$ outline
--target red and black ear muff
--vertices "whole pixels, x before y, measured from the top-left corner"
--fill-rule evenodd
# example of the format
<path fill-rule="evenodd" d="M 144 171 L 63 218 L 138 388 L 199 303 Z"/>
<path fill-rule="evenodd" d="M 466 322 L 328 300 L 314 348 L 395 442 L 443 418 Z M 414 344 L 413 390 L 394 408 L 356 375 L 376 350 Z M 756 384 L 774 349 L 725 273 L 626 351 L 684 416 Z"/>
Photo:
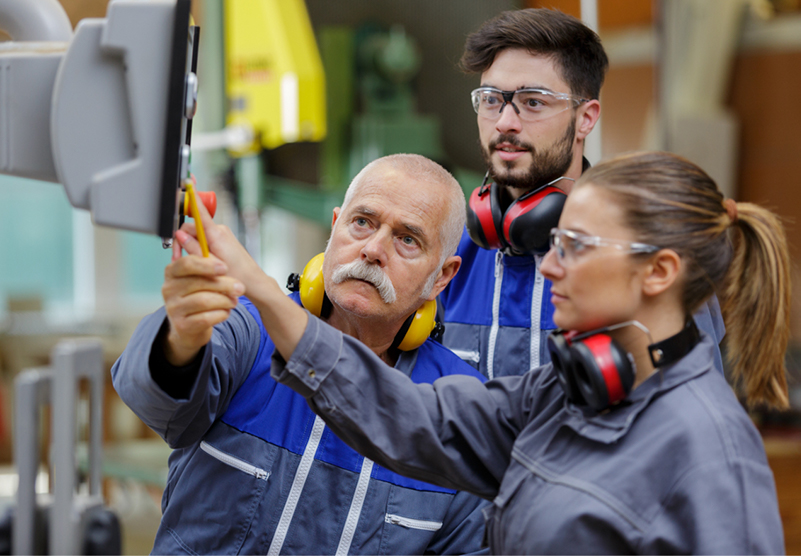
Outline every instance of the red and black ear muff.
<path fill-rule="evenodd" d="M 552 228 L 557 227 L 567 196 L 561 189 L 549 185 L 518 198 L 507 209 L 503 217 L 502 232 L 505 240 L 512 248 L 521 253 L 543 254 L 549 250 L 549 235 Z"/>
<path fill-rule="evenodd" d="M 503 213 L 500 206 L 498 187 L 495 183 L 487 183 L 490 174 L 486 174 L 481 186 L 477 188 L 471 193 L 466 214 L 466 226 L 471 239 L 479 246 L 486 249 L 497 249 L 507 247 L 502 237 L 501 224 L 503 217 Z"/>
<path fill-rule="evenodd" d="M 567 397 L 575 404 L 588 406 L 599 411 L 622 401 L 630 392 L 634 382 L 635 370 L 627 352 L 607 334 L 595 331 L 582 334 L 572 331 L 566 332 L 559 330 L 549 335 L 547 343 L 552 362 L 559 381 Z"/>
<path fill-rule="evenodd" d="M 559 382 L 566 395 L 572 402 L 582 405 L 585 403 L 582 395 L 575 380 L 575 374 L 573 370 L 573 358 L 570 348 L 572 338 L 578 334 L 574 331 L 555 331 L 547 336 L 547 345 L 551 360 Z"/>
<path fill-rule="evenodd" d="M 296 291 L 300 293 L 301 304 L 313 315 L 319 317 L 329 315 L 332 305 L 325 292 L 322 268 L 324 259 L 324 253 L 320 253 L 311 259 L 300 275 L 293 273 L 288 277 L 287 288 L 291 291 Z M 422 345 L 429 337 L 436 326 L 436 317 L 437 307 L 435 299 L 426 302 L 413 314 L 406 319 L 395 338 L 391 347 L 404 351 L 410 351 Z"/>
<path fill-rule="evenodd" d="M 585 404 L 599 411 L 616 404 L 626 398 L 633 386 L 635 375 L 635 369 L 628 353 L 610 335 L 599 333 L 573 342 L 570 349 L 573 357 L 574 378 Z"/>
<path fill-rule="evenodd" d="M 554 369 L 567 397 L 576 404 L 589 406 L 598 411 L 602 410 L 618 403 L 627 397 L 633 387 L 636 371 L 632 356 L 607 333 L 612 330 L 631 325 L 635 325 L 650 336 L 648 329 L 636 321 L 629 321 L 582 333 L 558 330 L 548 336 L 548 347 Z M 683 329 L 673 336 L 648 346 L 648 350 L 653 366 L 658 368 L 674 364 L 691 351 L 700 341 L 701 337 L 693 318 L 688 316 Z"/>

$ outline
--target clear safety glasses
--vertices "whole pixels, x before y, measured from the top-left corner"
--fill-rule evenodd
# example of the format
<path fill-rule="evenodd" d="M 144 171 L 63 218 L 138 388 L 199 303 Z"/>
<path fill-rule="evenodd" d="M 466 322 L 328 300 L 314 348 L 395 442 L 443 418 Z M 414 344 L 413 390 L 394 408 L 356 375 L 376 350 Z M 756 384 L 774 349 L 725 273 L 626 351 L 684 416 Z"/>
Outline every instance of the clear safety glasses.
<path fill-rule="evenodd" d="M 656 246 L 642 243 L 608 239 L 596 236 L 591 236 L 576 232 L 557 228 L 552 228 L 550 232 L 550 247 L 555 250 L 560 262 L 564 264 L 571 264 L 590 248 L 600 246 L 611 246 L 623 252 L 636 253 L 652 253 L 662 249 Z"/>
<path fill-rule="evenodd" d="M 519 89 L 515 91 L 504 91 L 491 87 L 481 87 L 471 91 L 471 98 L 474 109 L 479 116 L 492 120 L 497 120 L 506 106 L 510 103 L 521 120 L 529 122 L 537 121 L 549 118 L 572 107 L 577 106 L 588 100 L 565 93 L 557 93 L 542 89 L 532 88 Z"/>

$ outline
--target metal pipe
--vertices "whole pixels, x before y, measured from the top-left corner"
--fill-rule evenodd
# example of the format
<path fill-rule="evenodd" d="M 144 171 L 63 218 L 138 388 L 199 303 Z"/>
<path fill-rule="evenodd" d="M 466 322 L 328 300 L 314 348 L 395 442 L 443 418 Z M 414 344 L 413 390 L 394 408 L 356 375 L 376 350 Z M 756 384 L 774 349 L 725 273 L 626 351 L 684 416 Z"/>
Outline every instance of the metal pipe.
<path fill-rule="evenodd" d="M 11 36 L 13 41 L 54 41 L 69 42 L 72 37 L 72 26 L 64 9 L 57 0 L 0 0 L 0 28 Z"/>
<path fill-rule="evenodd" d="M 584 155 L 592 164 L 598 163 L 602 156 L 602 140 L 601 117 L 599 117 L 592 132 L 585 138 Z M 581 14 L 581 19 L 586 26 L 598 33 L 598 4 L 597 0 L 581 0 L 580 4 Z"/>

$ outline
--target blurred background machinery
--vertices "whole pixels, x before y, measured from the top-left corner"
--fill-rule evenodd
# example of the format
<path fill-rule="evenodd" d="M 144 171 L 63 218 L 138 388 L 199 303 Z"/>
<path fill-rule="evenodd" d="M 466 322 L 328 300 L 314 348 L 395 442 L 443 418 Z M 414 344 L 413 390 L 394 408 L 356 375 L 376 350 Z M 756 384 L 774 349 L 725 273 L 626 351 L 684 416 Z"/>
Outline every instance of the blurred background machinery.
<path fill-rule="evenodd" d="M 555 7 L 579 17 L 590 2 L 578 0 L 350 0 L 194 0 L 191 14 L 203 29 L 198 68 L 198 113 L 193 120 L 192 165 L 201 189 L 213 189 L 220 195 L 217 220 L 233 228 L 268 274 L 282 282 L 324 248 L 333 210 L 351 179 L 366 162 L 392 152 L 414 152 L 430 156 L 452 171 L 467 192 L 480 183 L 483 171 L 475 119 L 468 97 L 479 78 L 461 74 L 456 66 L 467 34 L 502 10 L 530 7 Z M 801 4 L 796 0 L 599 0 L 595 18 L 611 64 L 602 92 L 603 138 L 588 155 L 591 161 L 638 148 L 664 148 L 684 155 L 705 167 L 735 199 L 765 204 L 786 218 L 794 260 L 801 260 L 801 146 L 796 131 L 801 125 L 801 105 L 795 101 L 801 84 Z M 0 177 L 0 234 L 8 240 L 0 243 L 0 453 L 0 462 L 10 462 L 10 382 L 22 368 L 47 365 L 54 345 L 65 336 L 99 336 L 107 368 L 125 344 L 135 322 L 161 304 L 160 287 L 169 257 L 156 234 L 145 235 L 94 225 L 86 211 L 75 211 L 63 188 L 42 181 L 42 176 Z M 107 388 L 105 490 L 123 522 L 123 551 L 148 552 L 157 520 L 167 451 Z M 794 267 L 793 344 L 788 356 L 794 410 L 783 414 L 756 413 L 777 480 L 788 552 L 801 552 L 801 482 L 797 479 L 801 447 L 801 267 Z M 73 28 L 80 19 L 105 17 L 109 0 L 61 0 Z"/>

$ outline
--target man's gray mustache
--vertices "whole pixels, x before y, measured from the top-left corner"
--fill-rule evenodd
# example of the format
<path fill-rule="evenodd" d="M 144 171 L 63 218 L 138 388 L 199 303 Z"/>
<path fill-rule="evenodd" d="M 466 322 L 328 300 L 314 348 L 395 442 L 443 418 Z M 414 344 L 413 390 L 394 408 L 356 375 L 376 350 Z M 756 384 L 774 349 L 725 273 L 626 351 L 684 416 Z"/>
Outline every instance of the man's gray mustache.
<path fill-rule="evenodd" d="M 365 281 L 373 285 L 377 290 L 381 298 L 387 305 L 396 302 L 396 291 L 390 279 L 378 265 L 367 263 L 361 260 L 355 260 L 355 261 L 337 266 L 334 270 L 332 277 L 333 283 L 338 284 L 348 279 L 356 279 Z"/>

